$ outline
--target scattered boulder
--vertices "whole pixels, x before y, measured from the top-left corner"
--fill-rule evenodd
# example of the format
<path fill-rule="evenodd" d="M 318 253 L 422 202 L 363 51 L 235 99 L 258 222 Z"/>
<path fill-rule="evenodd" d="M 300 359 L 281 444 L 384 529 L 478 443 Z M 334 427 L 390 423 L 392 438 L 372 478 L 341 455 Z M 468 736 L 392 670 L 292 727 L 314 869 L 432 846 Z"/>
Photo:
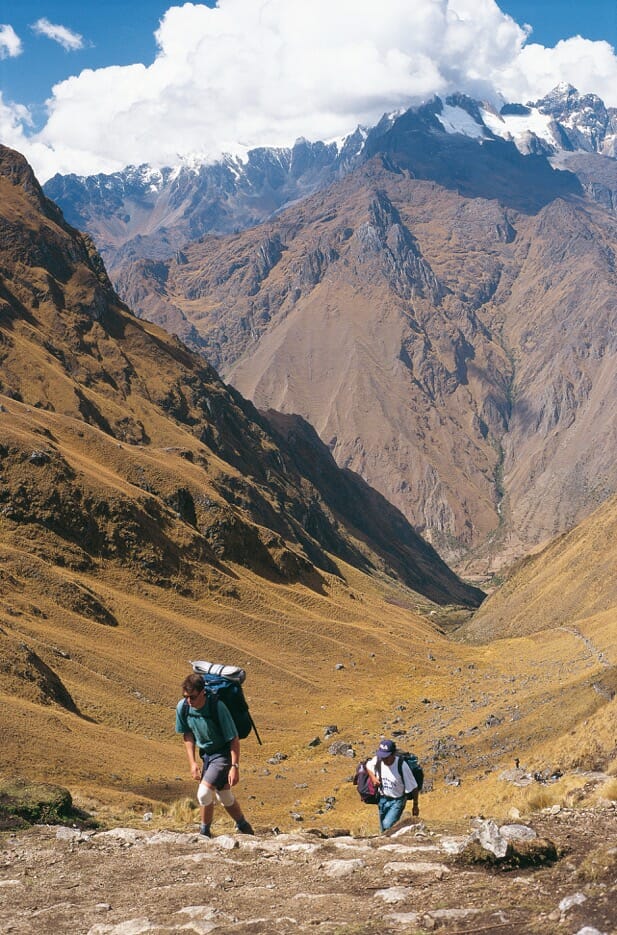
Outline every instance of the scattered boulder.
<path fill-rule="evenodd" d="M 584 893 L 578 892 L 562 899 L 559 904 L 559 909 L 561 913 L 565 913 L 575 906 L 582 905 L 587 899 Z"/>
<path fill-rule="evenodd" d="M 34 824 L 63 824 L 85 816 L 74 809 L 70 792 L 63 787 L 51 784 L 37 784 L 21 779 L 0 782 L 0 830 L 7 830 L 24 828 Z"/>
<path fill-rule="evenodd" d="M 287 759 L 288 755 L 281 752 L 276 752 L 272 757 L 268 758 L 267 762 L 272 765 L 275 765 Z"/>
<path fill-rule="evenodd" d="M 554 842 L 540 837 L 532 830 L 525 826 L 511 825 L 499 828 L 493 820 L 481 820 L 456 857 L 457 861 L 466 865 L 478 864 L 488 866 L 498 866 L 503 869 L 511 869 L 545 865 L 555 862 L 560 856 Z"/>
<path fill-rule="evenodd" d="M 328 747 L 328 752 L 332 755 L 338 755 L 342 756 L 355 757 L 355 752 L 351 744 L 343 741 L 336 741 Z"/>
<path fill-rule="evenodd" d="M 498 778 L 503 781 L 508 781 L 519 787 L 523 787 L 527 786 L 533 782 L 533 777 L 523 769 L 519 767 L 517 767 L 503 771 Z"/>

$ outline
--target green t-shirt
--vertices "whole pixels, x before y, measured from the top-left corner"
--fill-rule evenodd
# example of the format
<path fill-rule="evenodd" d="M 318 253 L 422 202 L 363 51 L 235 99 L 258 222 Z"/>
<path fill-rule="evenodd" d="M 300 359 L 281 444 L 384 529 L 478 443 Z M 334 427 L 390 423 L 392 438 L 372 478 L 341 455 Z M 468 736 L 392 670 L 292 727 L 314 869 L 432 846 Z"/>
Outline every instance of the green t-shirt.
<path fill-rule="evenodd" d="M 183 698 L 178 704 L 176 710 L 176 732 L 183 734 L 188 732 L 193 735 L 201 756 L 228 751 L 230 742 L 237 736 L 237 729 L 226 705 L 220 700 L 213 706 L 211 696 L 207 696 L 206 704 L 200 709 L 190 707 Z"/>

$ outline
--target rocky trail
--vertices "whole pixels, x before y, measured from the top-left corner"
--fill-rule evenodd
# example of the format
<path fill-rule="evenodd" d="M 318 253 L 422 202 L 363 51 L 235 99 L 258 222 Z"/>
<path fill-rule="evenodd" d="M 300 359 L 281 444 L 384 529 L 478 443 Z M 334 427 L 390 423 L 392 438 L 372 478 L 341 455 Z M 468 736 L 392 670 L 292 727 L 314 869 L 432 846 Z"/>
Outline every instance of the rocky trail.
<path fill-rule="evenodd" d="M 259 828 L 254 837 L 225 833 L 225 821 L 211 840 L 193 833 L 130 827 L 99 831 L 42 825 L 0 836 L 0 927 L 4 934 L 130 935 L 174 933 L 324 933 L 342 935 L 433 932 L 559 935 L 608 935 L 617 931 L 617 808 L 613 802 L 589 810 L 553 809 L 501 827 L 483 819 L 474 819 L 463 828 L 432 827 L 412 820 L 386 835 L 356 838 L 344 832 L 300 830 L 288 834 Z"/>

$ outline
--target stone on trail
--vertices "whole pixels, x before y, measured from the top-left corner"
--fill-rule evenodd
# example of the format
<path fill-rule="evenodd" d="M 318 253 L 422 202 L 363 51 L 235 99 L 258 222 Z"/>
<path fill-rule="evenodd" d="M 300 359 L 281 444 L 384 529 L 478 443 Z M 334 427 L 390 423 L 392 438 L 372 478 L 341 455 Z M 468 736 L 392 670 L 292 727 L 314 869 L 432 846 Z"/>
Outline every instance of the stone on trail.
<path fill-rule="evenodd" d="M 211 839 L 217 846 L 222 848 L 228 850 L 239 848 L 240 844 L 237 839 L 229 835 L 219 835 Z"/>
<path fill-rule="evenodd" d="M 395 861 L 387 863 L 384 867 L 384 871 L 388 873 L 435 874 L 440 878 L 445 874 L 450 872 L 449 868 L 444 864 L 434 862 L 422 861 Z"/>
<path fill-rule="evenodd" d="M 161 927 L 152 923 L 149 919 L 138 918 L 115 924 L 96 924 L 88 930 L 87 935 L 144 935 L 144 933 L 152 932 Z"/>
<path fill-rule="evenodd" d="M 378 890 L 376 891 L 374 895 L 385 902 L 393 904 L 396 903 L 403 902 L 412 895 L 413 891 L 410 887 L 396 886 Z"/>
<path fill-rule="evenodd" d="M 326 861 L 323 865 L 324 872 L 328 877 L 338 878 L 350 875 L 366 866 L 365 861 L 356 857 L 355 859 L 338 859 Z"/>

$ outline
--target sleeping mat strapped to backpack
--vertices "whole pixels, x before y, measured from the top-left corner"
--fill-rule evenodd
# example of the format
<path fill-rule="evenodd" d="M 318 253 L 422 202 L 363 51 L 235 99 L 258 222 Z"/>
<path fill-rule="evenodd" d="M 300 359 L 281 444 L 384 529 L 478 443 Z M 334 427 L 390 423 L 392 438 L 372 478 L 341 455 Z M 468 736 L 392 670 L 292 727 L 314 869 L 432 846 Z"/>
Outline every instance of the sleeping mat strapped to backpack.
<path fill-rule="evenodd" d="M 245 739 L 253 729 L 259 744 L 262 743 L 251 715 L 242 687 L 246 677 L 244 669 L 233 666 L 217 664 L 201 660 L 189 662 L 195 672 L 202 675 L 206 683 L 206 688 L 209 694 L 223 701 L 234 721 L 240 739 Z"/>

